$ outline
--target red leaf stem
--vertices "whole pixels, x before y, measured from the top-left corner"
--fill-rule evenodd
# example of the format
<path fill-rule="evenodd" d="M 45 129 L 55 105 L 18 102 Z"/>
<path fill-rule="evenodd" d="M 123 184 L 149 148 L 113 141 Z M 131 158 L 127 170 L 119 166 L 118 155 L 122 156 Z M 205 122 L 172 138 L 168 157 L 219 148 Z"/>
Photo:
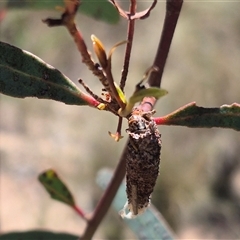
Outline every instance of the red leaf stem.
<path fill-rule="evenodd" d="M 75 205 L 74 204 L 73 208 L 75 212 L 77 212 L 78 215 L 85 220 L 87 220 L 86 217 L 86 216 L 82 209 Z"/>

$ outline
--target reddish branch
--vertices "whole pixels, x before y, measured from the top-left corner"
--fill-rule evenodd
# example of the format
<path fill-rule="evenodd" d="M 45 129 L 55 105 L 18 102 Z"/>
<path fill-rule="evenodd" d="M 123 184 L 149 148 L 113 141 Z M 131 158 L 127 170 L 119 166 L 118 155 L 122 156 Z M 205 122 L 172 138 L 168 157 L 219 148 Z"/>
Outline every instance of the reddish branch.
<path fill-rule="evenodd" d="M 160 40 L 155 58 L 153 65 L 153 66 L 158 68 L 160 70 L 152 72 L 151 73 L 151 74 L 149 78 L 149 82 L 150 86 L 153 86 L 160 87 L 162 76 L 165 66 L 168 55 L 175 29 L 181 10 L 183 2 L 183 0 L 167 0 L 166 9 L 166 13 L 162 32 Z"/>
<path fill-rule="evenodd" d="M 158 48 L 154 62 L 152 67 L 156 67 L 160 70 L 156 72 L 152 72 L 149 78 L 149 82 L 150 86 L 155 86 L 160 87 L 163 72 L 170 47 L 175 29 L 182 6 L 183 0 L 167 0 L 166 12 L 164 24 Z M 81 53 L 83 60 L 88 66 L 91 71 L 98 77 L 106 88 L 107 91 L 111 92 L 111 89 L 108 89 L 109 86 L 106 78 L 102 71 L 97 68 L 91 58 L 80 32 L 78 31 L 74 22 L 74 17 L 80 1 L 74 0 L 70 1 L 65 1 L 66 7 L 66 12 L 62 15 L 62 19 L 46 19 L 44 22 L 51 26 L 65 25 L 74 39 L 80 53 Z M 99 202 L 92 216 L 88 221 L 88 223 L 84 233 L 81 239 L 87 240 L 92 238 L 99 225 L 107 212 L 110 206 L 125 175 L 125 164 L 127 151 L 126 147 L 122 154 L 121 158 L 110 183 Z M 128 41 L 126 49 L 124 64 L 121 82 L 121 87 L 123 90 L 126 81 L 128 70 L 134 30 L 134 16 L 136 5 L 136 0 L 131 0 L 130 13 L 133 17 L 129 17 L 128 36 Z M 139 107 L 144 111 L 148 111 L 152 109 L 156 101 L 155 98 L 148 97 L 143 100 Z M 140 14 L 148 16 L 153 7 L 157 4 L 155 0 L 151 7 L 146 11 L 145 11 Z"/>
<path fill-rule="evenodd" d="M 168 0 L 167 5 L 165 19 L 162 33 L 154 63 L 153 65 L 158 67 L 160 70 L 156 73 L 157 72 L 152 72 L 149 79 L 149 84 L 152 86 L 156 86 L 160 87 L 162 75 L 170 47 L 175 29 L 182 6 L 183 0 Z M 90 221 L 81 239 L 91 239 L 108 210 L 110 206 L 125 175 L 125 165 L 127 150 L 126 146 L 121 157 L 118 165 L 111 181 L 98 204 Z M 143 102 L 141 103 L 140 108 L 147 111 L 152 109 L 156 101 L 155 98 L 144 98 Z"/>
<path fill-rule="evenodd" d="M 93 236 L 102 220 L 106 214 L 114 198 L 125 175 L 126 156 L 127 154 L 127 147 L 125 147 L 120 160 L 117 166 L 113 175 L 113 177 L 110 182 L 102 197 L 98 203 L 93 214 L 93 215 L 89 221 L 84 233 L 81 237 L 81 239 L 88 240 L 92 239 Z"/>
<path fill-rule="evenodd" d="M 132 20 L 130 19 L 128 23 L 128 31 L 127 38 L 128 42 L 127 43 L 125 52 L 124 63 L 123 67 L 121 80 L 120 83 L 120 88 L 123 90 L 125 86 L 126 81 L 128 73 L 129 66 L 131 53 L 132 47 L 133 38 L 134 34 L 135 21 L 134 19 Z M 136 10 L 136 0 L 131 0 L 130 10 L 130 14 L 133 15 L 135 14 Z"/>
<path fill-rule="evenodd" d="M 117 97 L 116 96 L 117 92 L 112 82 L 111 87 L 110 87 L 108 79 L 100 68 L 96 67 L 95 63 L 92 59 L 90 53 L 88 52 L 86 44 L 81 33 L 77 28 L 75 22 L 75 17 L 77 10 L 79 6 L 79 1 L 77 0 L 74 0 L 70 1 L 65 1 L 65 10 L 60 19 L 56 19 L 48 18 L 42 21 L 45 23 L 49 26 L 51 27 L 58 26 L 65 26 L 74 40 L 77 47 L 82 57 L 83 64 L 84 62 L 96 77 L 97 76 L 100 81 L 106 90 L 107 91 L 108 91 L 111 96 L 113 96 L 111 104 L 111 108 L 104 109 L 110 111 L 116 114 L 119 107 L 116 101 Z M 123 108 L 122 102 L 118 99 L 122 106 Z"/>

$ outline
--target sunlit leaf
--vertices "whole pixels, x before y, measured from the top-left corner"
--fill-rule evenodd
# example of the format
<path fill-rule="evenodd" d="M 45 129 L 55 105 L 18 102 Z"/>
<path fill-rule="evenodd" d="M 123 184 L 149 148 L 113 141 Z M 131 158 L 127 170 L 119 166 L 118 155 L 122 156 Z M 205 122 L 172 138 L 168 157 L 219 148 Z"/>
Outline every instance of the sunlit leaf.
<path fill-rule="evenodd" d="M 230 128 L 235 130 L 240 131 L 240 104 L 236 103 L 229 105 L 223 105 L 218 108 L 207 108 L 196 106 L 196 102 L 192 102 L 180 108 L 174 112 L 167 115 L 163 117 L 155 118 L 156 123 L 160 125 L 177 125 L 190 127 L 197 128 L 210 128 L 215 127 L 226 128 Z"/>
<path fill-rule="evenodd" d="M 92 1 L 86 0 L 82 0 L 81 3 L 82 3 L 79 8 L 79 11 L 93 18 L 113 24 L 117 23 L 119 20 L 119 15 L 117 11 L 113 5 L 107 0 L 98 0 Z M 34 0 L 28 1 L 30 0 L 7 0 L 7 6 L 8 8 L 12 8 L 37 9 L 35 10 L 42 9 L 52 10 L 54 9 L 58 6 L 63 6 L 63 0 L 56 0 L 46 1 Z"/>
<path fill-rule="evenodd" d="M 67 187 L 53 170 L 49 170 L 39 175 L 39 180 L 53 199 L 60 201 L 69 205 L 73 207 L 75 204 L 74 198 L 73 197 L 71 193 L 68 189 Z"/>
<path fill-rule="evenodd" d="M 115 81 L 114 84 L 116 88 L 118 94 L 123 103 L 125 103 L 126 105 L 127 101 L 125 95 L 121 89 Z"/>
<path fill-rule="evenodd" d="M 0 235 L 0 240 L 80 240 L 80 237 L 75 235 L 64 233 L 57 233 L 46 231 L 29 231 L 27 232 L 16 232 L 8 233 Z"/>
<path fill-rule="evenodd" d="M 97 106 L 100 103 L 85 94 L 69 79 L 59 71 L 36 56 L 28 52 L 13 46 L 6 43 L 0 42 L 0 93 L 2 93 L 14 97 L 22 98 L 29 97 L 36 97 L 42 99 L 51 99 L 63 102 L 66 104 L 85 105 Z"/>

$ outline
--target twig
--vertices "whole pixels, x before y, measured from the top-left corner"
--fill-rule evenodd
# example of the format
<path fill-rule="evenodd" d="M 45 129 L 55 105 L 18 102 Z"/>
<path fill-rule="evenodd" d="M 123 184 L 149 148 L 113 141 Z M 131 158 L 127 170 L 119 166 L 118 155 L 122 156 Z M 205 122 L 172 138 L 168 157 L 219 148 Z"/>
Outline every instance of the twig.
<path fill-rule="evenodd" d="M 111 181 L 95 209 L 95 210 L 92 217 L 89 221 L 84 233 L 81 237 L 81 239 L 88 240 L 90 240 L 93 236 L 98 227 L 108 210 L 111 205 L 112 202 L 125 175 L 125 168 L 126 162 L 127 148 L 125 147 L 117 167 L 116 168 L 113 177 Z"/>
<path fill-rule="evenodd" d="M 91 58 L 91 57 L 87 49 L 87 47 L 83 38 L 80 31 L 77 29 L 75 23 L 73 22 L 70 26 L 70 24 L 66 26 L 69 32 L 72 36 L 77 46 L 80 53 L 81 53 L 83 62 L 84 62 L 93 73 L 94 75 L 98 77 L 100 81 L 103 85 L 106 90 L 111 93 L 111 89 L 109 88 L 109 84 L 107 79 L 103 72 L 98 68 L 96 68 L 95 64 Z"/>
<path fill-rule="evenodd" d="M 167 0 L 165 18 L 163 28 L 158 47 L 153 66 L 154 67 L 158 68 L 158 71 L 152 71 L 148 80 L 149 85 L 152 86 L 160 87 L 163 73 L 168 55 L 175 29 L 181 10 L 183 2 L 183 0 Z M 149 100 L 149 98 L 144 98 L 141 104 L 140 104 L 139 108 L 143 108 L 148 110 L 148 111 L 153 109 L 149 107 L 151 106 L 149 105 L 146 109 L 146 102 L 150 101 Z M 153 107 L 156 103 L 156 99 L 152 97 L 151 102 Z"/>
<path fill-rule="evenodd" d="M 155 72 L 151 72 L 151 74 L 148 81 L 150 86 L 155 86 L 160 87 L 161 83 L 162 76 L 165 66 L 167 58 L 171 44 L 175 29 L 181 10 L 182 4 L 183 4 L 183 0 L 167 0 L 165 18 L 162 32 L 157 52 L 153 65 L 153 66 L 158 68 L 159 70 Z"/>
<path fill-rule="evenodd" d="M 75 205 L 74 204 L 73 209 L 81 218 L 83 218 L 86 222 L 87 220 L 86 215 L 83 211 L 82 209 Z"/>
<path fill-rule="evenodd" d="M 148 112 L 152 110 L 156 102 L 156 98 L 152 97 L 145 97 L 139 106 L 137 107 L 138 109 L 143 111 L 144 112 Z"/>
<path fill-rule="evenodd" d="M 82 57 L 83 64 L 84 62 L 96 77 L 97 76 L 100 81 L 106 90 L 112 95 L 112 89 L 110 88 L 108 80 L 101 68 L 96 67 L 96 65 L 92 59 L 90 53 L 88 52 L 86 44 L 80 31 L 78 30 L 74 20 L 75 19 L 75 15 L 79 5 L 79 1 L 75 0 L 71 1 L 66 1 L 65 4 L 65 11 L 62 15 L 60 19 L 56 19 L 48 18 L 42 21 L 45 23 L 49 26 L 51 27 L 56 26 L 65 26 L 74 40 L 79 51 Z M 111 107 L 111 111 L 115 114 L 117 114 L 117 109 L 118 111 L 119 107 L 114 97 L 112 100 Z"/>
<path fill-rule="evenodd" d="M 129 64 L 130 60 L 132 45 L 133 40 L 135 23 L 135 19 L 131 20 L 131 18 L 128 23 L 128 32 L 127 37 L 128 41 L 126 47 L 125 53 L 124 62 L 121 79 L 120 84 L 120 88 L 123 90 L 125 86 L 126 80 L 128 73 Z M 130 10 L 130 14 L 133 15 L 135 14 L 136 10 L 136 0 L 131 0 Z"/>
<path fill-rule="evenodd" d="M 124 109 L 126 105 L 121 99 L 119 96 L 119 95 L 115 86 L 114 83 L 113 74 L 112 76 L 111 68 L 107 67 L 105 70 L 105 71 L 107 78 L 109 86 L 110 92 L 111 97 L 116 100 L 116 101 L 120 107 Z"/>
<path fill-rule="evenodd" d="M 169 0 L 167 2 L 167 8 L 166 12 L 164 25 L 155 60 L 153 65 L 159 68 L 159 72 L 152 72 L 150 76 L 149 81 L 150 86 L 156 86 L 160 87 L 163 70 L 164 69 L 170 46 L 180 12 L 182 6 L 183 0 L 177 0 L 173 1 Z M 107 212 L 112 202 L 123 179 L 125 174 L 125 167 L 127 151 L 127 147 L 125 147 L 122 155 L 118 165 L 111 181 L 99 202 L 95 210 L 93 215 L 88 224 L 82 237 L 82 239 L 87 240 L 92 238 L 99 225 Z M 157 99 L 148 97 L 144 98 L 142 102 L 138 108 L 139 108 L 145 111 L 148 111 L 152 109 Z"/>
<path fill-rule="evenodd" d="M 169 50 L 177 22 L 180 13 L 183 0 L 167 0 L 167 7 L 163 29 L 157 52 L 153 66 L 158 67 L 159 71 L 157 72 L 152 72 L 149 78 L 149 82 L 150 86 L 156 86 L 160 87 L 162 76 Z M 81 239 L 87 240 L 92 238 L 99 225 L 107 212 L 110 206 L 125 175 L 125 168 L 127 149 L 126 146 L 122 155 L 113 177 L 110 183 L 99 202 L 91 218 L 88 223 L 84 233 Z M 110 92 L 108 80 L 102 71 L 98 68 L 96 66 L 87 50 L 87 47 L 80 32 L 78 30 L 74 21 L 74 17 L 78 6 L 78 1 L 76 1 L 76 5 L 73 6 L 73 10 L 69 8 L 62 16 L 62 19 L 58 20 L 47 19 L 44 21 L 50 25 L 52 23 L 58 25 L 65 25 L 73 38 L 82 56 L 83 61 L 89 68 L 100 80 L 106 89 L 106 90 Z M 129 20 L 128 33 L 128 41 L 125 54 L 124 64 L 120 86 L 123 90 L 126 81 L 129 65 L 134 29 L 134 20 Z M 151 110 L 156 101 L 154 98 L 145 98 L 139 107 L 145 111 Z M 134 16 L 136 5 L 136 0 L 131 0 L 130 13 Z"/>
<path fill-rule="evenodd" d="M 87 226 L 84 233 L 81 238 L 87 240 L 92 238 L 99 225 L 107 212 L 110 206 L 125 175 L 125 170 L 127 150 L 127 147 L 125 147 L 118 165 L 111 181 L 95 209 L 94 213 Z M 125 85 L 125 83 L 127 76 L 128 70 L 131 51 L 134 31 L 134 26 L 135 20 L 129 20 L 128 31 L 128 40 L 125 55 L 124 65 L 123 69 L 121 82 L 120 84 L 120 88 L 123 89 Z M 136 8 L 136 0 L 131 0 L 130 12 L 134 15 Z M 120 126 L 121 124 L 121 117 L 119 121 Z"/>

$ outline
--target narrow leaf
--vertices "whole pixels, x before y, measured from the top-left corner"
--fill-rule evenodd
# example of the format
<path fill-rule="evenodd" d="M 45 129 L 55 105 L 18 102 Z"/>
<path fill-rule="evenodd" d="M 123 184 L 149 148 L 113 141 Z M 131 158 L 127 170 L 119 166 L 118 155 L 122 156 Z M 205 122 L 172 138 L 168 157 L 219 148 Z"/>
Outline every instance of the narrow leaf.
<path fill-rule="evenodd" d="M 108 63 L 111 67 L 111 59 L 114 52 L 116 48 L 128 42 L 129 41 L 124 40 L 124 41 L 119 42 L 114 45 L 110 50 L 110 51 L 108 55 Z"/>
<path fill-rule="evenodd" d="M 53 170 L 49 170 L 39 175 L 39 180 L 53 199 L 60 201 L 74 207 L 75 203 L 74 199 L 71 193 L 68 189 L 67 187 Z"/>
<path fill-rule="evenodd" d="M 104 21 L 111 24 L 116 24 L 119 20 L 119 15 L 118 13 L 112 4 L 107 1 L 109 0 L 95 0 L 97 1 L 82 0 L 79 9 L 80 12 L 98 20 Z M 50 10 L 54 9 L 59 6 L 63 6 L 63 0 L 44 1 L 34 0 L 28 1 L 30 0 L 7 0 L 7 7 L 10 8 L 23 8 L 27 9 L 28 8 L 36 10 L 41 9 L 45 9 Z"/>
<path fill-rule="evenodd" d="M 155 118 L 155 122 L 159 125 L 177 125 L 198 128 L 210 128 L 214 127 L 229 128 L 240 131 L 240 104 L 236 103 L 229 105 L 223 105 L 218 108 L 207 108 L 196 106 L 196 102 L 192 102 L 169 114 L 163 117 Z"/>
<path fill-rule="evenodd" d="M 143 240 L 146 239 L 157 239 L 172 240 L 174 239 L 174 235 L 167 224 L 160 212 L 158 212 L 156 208 L 151 204 L 144 214 L 134 219 L 129 220 L 125 218 L 123 220 L 127 225 L 135 234 L 137 239 Z M 127 199 L 125 189 L 125 185 L 122 183 L 114 199 L 113 204 L 114 208 L 118 213 Z M 97 181 L 98 185 L 104 190 L 106 189 L 112 177 L 112 171 L 106 169 L 102 169 L 98 174 Z"/>
<path fill-rule="evenodd" d="M 6 43 L 0 42 L 0 92 L 9 96 L 22 98 L 29 97 L 36 97 L 42 99 L 51 99 L 63 102 L 66 104 L 85 105 L 97 106 L 99 103 L 91 97 L 85 94 L 69 79 L 59 71 L 36 56 L 28 52 L 13 46 Z"/>
<path fill-rule="evenodd" d="M 116 88 L 118 94 L 123 103 L 125 103 L 126 105 L 127 101 L 125 95 L 119 86 L 115 81 L 114 84 Z"/>
<path fill-rule="evenodd" d="M 30 231 L 26 232 L 15 232 L 7 233 L 0 235 L 0 240 L 40 240 L 80 240 L 80 237 L 75 235 L 64 233 L 55 233 L 47 231 Z"/>

